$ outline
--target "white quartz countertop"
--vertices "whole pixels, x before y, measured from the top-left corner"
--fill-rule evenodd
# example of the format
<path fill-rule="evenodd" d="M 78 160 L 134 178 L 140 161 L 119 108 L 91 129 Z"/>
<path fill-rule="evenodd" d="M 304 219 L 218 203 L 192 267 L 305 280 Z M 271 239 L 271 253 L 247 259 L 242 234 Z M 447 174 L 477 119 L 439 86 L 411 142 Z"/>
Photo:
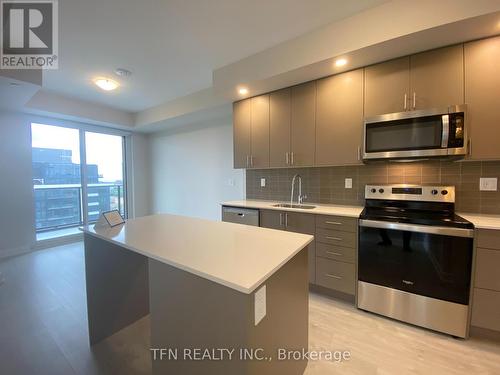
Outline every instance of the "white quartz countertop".
<path fill-rule="evenodd" d="M 292 208 L 274 207 L 274 205 L 281 203 L 288 203 L 290 202 L 259 200 L 249 200 L 239 200 L 223 202 L 222 206 L 229 206 L 245 208 L 264 209 L 270 210 L 289 211 L 314 214 L 318 214 L 342 216 L 358 218 L 364 208 L 361 206 L 353 206 L 335 205 L 319 204 L 306 202 L 304 204 L 317 206 L 313 209 L 302 209 Z M 457 214 L 473 223 L 476 229 L 485 229 L 500 230 L 500 215 L 494 215 L 467 213 L 459 213 Z"/>
<path fill-rule="evenodd" d="M 118 245 L 151 258 L 247 294 L 252 292 L 313 240 L 313 236 L 238 224 L 219 222 L 180 216 L 162 214 L 127 220 L 125 224 L 114 227 L 94 228 L 94 226 L 85 226 L 82 230 L 86 233 Z"/>
<path fill-rule="evenodd" d="M 473 214 L 465 213 L 456 213 L 460 216 L 468 220 L 474 224 L 475 228 L 480 229 L 485 229 L 500 230 L 500 215 Z"/>
<path fill-rule="evenodd" d="M 305 205 L 312 205 L 316 207 L 313 209 L 288 208 L 278 207 L 273 206 L 280 203 L 290 203 L 288 202 L 258 200 L 239 200 L 235 201 L 228 201 L 223 203 L 221 205 L 245 208 L 266 209 L 270 210 L 289 211 L 313 214 L 318 214 L 342 216 L 358 218 L 364 208 L 361 206 L 333 205 L 304 202 Z"/>

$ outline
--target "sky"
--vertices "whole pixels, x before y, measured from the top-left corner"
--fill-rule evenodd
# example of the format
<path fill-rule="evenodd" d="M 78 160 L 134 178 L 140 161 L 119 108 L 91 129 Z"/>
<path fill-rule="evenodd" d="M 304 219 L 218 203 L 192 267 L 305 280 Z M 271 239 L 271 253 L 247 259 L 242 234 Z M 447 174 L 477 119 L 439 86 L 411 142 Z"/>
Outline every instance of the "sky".
<path fill-rule="evenodd" d="M 86 152 L 87 164 L 98 164 L 99 175 L 103 175 L 99 182 L 113 182 L 117 180 L 123 180 L 122 171 L 122 164 L 123 155 L 122 141 L 124 139 L 120 136 L 89 132 L 85 132 Z M 32 123 L 32 147 L 60 149 L 72 150 L 72 163 L 80 164 L 79 130 L 75 129 Z"/>

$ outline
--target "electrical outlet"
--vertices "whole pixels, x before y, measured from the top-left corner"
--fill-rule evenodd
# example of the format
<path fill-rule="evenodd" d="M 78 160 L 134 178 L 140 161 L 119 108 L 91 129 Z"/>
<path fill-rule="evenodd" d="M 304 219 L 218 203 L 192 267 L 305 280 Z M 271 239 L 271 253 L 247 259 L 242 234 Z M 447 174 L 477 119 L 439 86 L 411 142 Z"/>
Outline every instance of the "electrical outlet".
<path fill-rule="evenodd" d="M 497 191 L 497 178 L 480 178 L 480 191 Z"/>
<path fill-rule="evenodd" d="M 234 179 L 230 178 L 227 180 L 227 185 L 232 187 L 236 184 L 235 183 Z"/>
<path fill-rule="evenodd" d="M 353 183 L 352 178 L 345 178 L 345 188 L 348 189 L 352 189 L 353 185 Z"/>
<path fill-rule="evenodd" d="M 261 178 L 260 181 L 260 185 L 261 187 L 265 187 L 266 185 L 266 180 L 265 178 Z"/>

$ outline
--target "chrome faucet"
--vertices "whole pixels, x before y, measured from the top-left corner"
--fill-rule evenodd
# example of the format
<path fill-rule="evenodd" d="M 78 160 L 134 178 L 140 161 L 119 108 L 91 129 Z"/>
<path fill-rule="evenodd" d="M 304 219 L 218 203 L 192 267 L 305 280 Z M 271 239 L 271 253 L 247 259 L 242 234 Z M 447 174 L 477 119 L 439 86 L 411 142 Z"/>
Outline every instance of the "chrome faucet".
<path fill-rule="evenodd" d="M 302 179 L 300 175 L 299 174 L 295 174 L 292 180 L 291 187 L 291 192 L 290 205 L 293 206 L 293 201 L 294 191 L 295 181 L 298 177 L 299 184 L 299 188 L 297 200 L 297 203 L 300 205 L 304 202 L 302 201 L 308 197 L 306 195 L 302 195 Z"/>

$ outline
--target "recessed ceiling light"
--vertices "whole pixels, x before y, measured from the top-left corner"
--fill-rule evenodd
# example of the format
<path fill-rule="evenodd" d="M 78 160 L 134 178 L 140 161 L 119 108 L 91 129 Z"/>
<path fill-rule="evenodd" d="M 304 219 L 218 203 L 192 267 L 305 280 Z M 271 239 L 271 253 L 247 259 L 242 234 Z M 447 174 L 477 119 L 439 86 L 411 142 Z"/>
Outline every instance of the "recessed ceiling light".
<path fill-rule="evenodd" d="M 246 87 L 242 87 L 238 89 L 238 93 L 241 95 L 245 95 L 248 94 L 249 91 L 248 90 Z"/>
<path fill-rule="evenodd" d="M 342 59 L 337 59 L 335 62 L 335 66 L 339 67 L 343 66 L 347 64 L 347 60 L 344 58 L 340 58 Z"/>
<path fill-rule="evenodd" d="M 94 82 L 97 86 L 103 90 L 107 91 L 111 91 L 114 90 L 119 87 L 119 83 L 115 81 L 108 78 L 98 78 L 94 80 Z"/>
<path fill-rule="evenodd" d="M 122 68 L 118 68 L 115 70 L 115 74 L 121 77 L 128 77 L 132 75 L 132 72 L 126 69 Z"/>

